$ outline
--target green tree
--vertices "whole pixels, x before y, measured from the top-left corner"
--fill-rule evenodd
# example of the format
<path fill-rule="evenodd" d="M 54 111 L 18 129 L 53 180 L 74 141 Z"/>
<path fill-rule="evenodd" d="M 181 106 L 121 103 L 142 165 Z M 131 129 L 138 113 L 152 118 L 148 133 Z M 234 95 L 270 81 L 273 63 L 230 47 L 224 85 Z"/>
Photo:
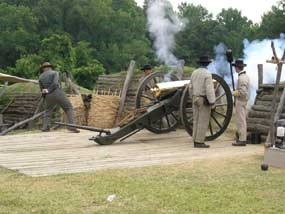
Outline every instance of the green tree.
<path fill-rule="evenodd" d="M 41 24 L 39 30 L 43 37 L 49 36 L 55 32 L 59 34 L 66 31 L 71 37 L 73 42 L 88 41 L 94 50 L 92 57 L 99 60 L 109 72 L 114 72 L 119 71 L 124 68 L 125 64 L 134 57 L 139 63 L 147 57 L 150 47 L 150 43 L 146 36 L 146 20 L 142 8 L 138 7 L 134 0 L 126 0 L 122 1 L 118 0 L 65 0 L 61 1 L 53 0 L 40 0 L 34 10 Z M 129 44 L 131 43 L 137 45 L 132 48 Z"/>
<path fill-rule="evenodd" d="M 102 64 L 100 63 L 96 60 L 92 60 L 91 62 L 88 62 L 88 64 L 84 66 L 82 66 L 78 68 L 73 69 L 73 74 L 74 78 L 78 84 L 89 89 L 94 89 L 94 87 L 99 75 L 103 74 L 105 70 Z"/>
<path fill-rule="evenodd" d="M 21 6 L 18 7 L 2 3 L 0 5 L 0 29 L 1 27 L 0 36 L 0 67 L 5 68 L 8 66 L 14 66 L 17 59 L 24 55 L 31 53 L 36 53 L 38 49 L 39 43 L 39 38 L 37 34 L 37 28 L 38 20 L 34 16 L 32 12 L 29 8 Z"/>
<path fill-rule="evenodd" d="M 231 8 L 228 9 L 222 9 L 221 14 L 220 12 L 217 16 L 217 20 L 219 24 L 217 27 L 216 31 L 221 32 L 218 34 L 218 38 L 220 38 L 221 42 L 225 43 L 226 46 L 232 49 L 233 49 L 234 53 L 237 57 L 242 55 L 243 47 L 243 42 L 244 38 L 253 39 L 254 33 L 254 29 L 253 31 L 254 26 L 251 20 L 250 20 L 246 17 L 241 15 L 241 11 Z"/>
<path fill-rule="evenodd" d="M 258 29 L 258 34 L 259 38 L 269 37 L 270 38 L 275 38 L 279 36 L 280 34 L 285 32 L 285 0 L 280 0 L 276 6 L 272 6 L 271 11 L 263 15 L 262 20 L 260 27 L 259 31 Z"/>
<path fill-rule="evenodd" d="M 38 3 L 38 0 L 0 0 L 0 3 L 6 3 L 11 5 L 20 6 L 24 6 L 32 8 L 33 7 Z"/>
<path fill-rule="evenodd" d="M 196 6 L 191 4 L 182 3 L 179 7 L 179 14 L 182 18 L 186 20 L 186 25 L 184 30 L 177 35 L 176 55 L 180 58 L 185 59 L 186 63 L 192 65 L 196 65 L 197 58 L 202 54 L 206 53 L 211 54 L 213 51 L 213 47 L 217 44 L 213 36 L 215 32 L 213 30 L 217 26 L 217 22 L 212 20 L 212 14 L 209 13 L 206 8 L 205 8 L 200 5 Z"/>
<path fill-rule="evenodd" d="M 41 45 L 41 50 L 40 54 L 45 61 L 48 61 L 55 65 L 59 70 L 64 71 L 70 71 L 73 67 L 75 59 L 74 56 L 74 51 L 72 46 L 72 42 L 70 36 L 66 34 L 54 34 L 49 37 L 42 40 Z"/>
<path fill-rule="evenodd" d="M 87 88 L 92 89 L 95 85 L 97 79 L 99 75 L 104 73 L 105 71 L 104 67 L 103 66 L 99 61 L 92 59 L 92 54 L 95 50 L 89 45 L 91 44 L 85 41 L 80 41 L 74 49 L 75 57 L 75 62 L 73 70 L 72 68 L 72 73 L 74 77 L 74 78 L 78 84 Z"/>
<path fill-rule="evenodd" d="M 28 78 L 37 79 L 39 74 L 39 68 L 42 62 L 43 62 L 43 58 L 39 55 L 33 54 L 34 55 L 29 55 L 21 58 L 18 60 L 17 60 L 15 68 L 11 68 L 9 69 L 11 74 L 14 75 L 19 76 L 24 78 Z"/>

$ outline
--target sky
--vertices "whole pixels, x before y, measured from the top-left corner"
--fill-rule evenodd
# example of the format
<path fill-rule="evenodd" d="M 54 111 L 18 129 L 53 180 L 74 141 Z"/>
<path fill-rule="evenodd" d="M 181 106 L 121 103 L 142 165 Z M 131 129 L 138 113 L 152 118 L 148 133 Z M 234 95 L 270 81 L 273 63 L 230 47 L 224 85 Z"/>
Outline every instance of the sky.
<path fill-rule="evenodd" d="M 195 5 L 199 5 L 199 4 L 208 9 L 208 11 L 214 15 L 214 16 L 221 12 L 222 8 L 228 8 L 230 7 L 235 8 L 241 11 L 242 11 L 242 15 L 247 17 L 255 23 L 260 23 L 262 15 L 267 12 L 271 10 L 271 6 L 273 5 L 277 5 L 278 0 L 254 0 L 256 1 L 250 0 L 170 0 L 170 1 L 175 9 L 182 2 L 192 3 Z M 139 6 L 143 5 L 144 0 L 136 0 L 136 1 Z"/>

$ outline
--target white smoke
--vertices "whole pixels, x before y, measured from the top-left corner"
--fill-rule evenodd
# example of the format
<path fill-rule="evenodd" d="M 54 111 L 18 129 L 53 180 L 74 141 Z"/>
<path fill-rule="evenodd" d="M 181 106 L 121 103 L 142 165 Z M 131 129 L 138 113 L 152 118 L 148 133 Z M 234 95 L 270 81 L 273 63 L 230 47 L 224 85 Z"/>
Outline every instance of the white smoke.
<path fill-rule="evenodd" d="M 258 87 L 258 79 L 257 64 L 263 64 L 263 79 L 264 83 L 275 83 L 277 71 L 276 73 L 276 65 L 272 64 L 266 63 L 266 60 L 270 60 L 273 54 L 271 47 L 271 41 L 273 41 L 276 49 L 277 56 L 281 58 L 283 54 L 285 46 L 285 35 L 281 33 L 280 38 L 274 39 L 265 39 L 261 41 L 257 40 L 250 42 L 246 39 L 244 41 L 244 60 L 247 65 L 245 69 L 250 78 L 251 86 L 251 102 L 252 104 L 256 95 L 256 91 Z M 285 76 L 283 71 L 281 78 L 282 81 L 285 80 Z"/>
<path fill-rule="evenodd" d="M 225 54 L 227 49 L 226 45 L 223 43 L 218 44 L 220 45 L 215 46 L 214 50 L 216 55 L 214 61 L 210 64 L 209 64 L 208 68 L 211 73 L 213 73 L 217 74 L 223 78 L 228 84 L 228 85 L 232 87 L 232 80 L 230 66 L 229 62 L 228 62 Z M 236 76 L 234 70 L 233 72 L 234 76 Z"/>
<path fill-rule="evenodd" d="M 257 68 L 258 64 L 263 64 L 263 77 L 264 75 L 263 83 L 275 83 L 276 77 L 276 65 L 272 64 L 266 63 L 266 60 L 270 60 L 272 56 L 271 41 L 274 41 L 275 47 L 278 57 L 282 57 L 285 47 L 285 35 L 281 33 L 280 38 L 274 39 L 255 40 L 251 42 L 246 39 L 244 41 L 244 51 L 243 49 L 244 57 L 243 55 L 244 63 L 248 65 L 245 68 L 245 69 L 250 78 L 251 90 L 250 89 L 251 95 L 249 105 L 253 105 L 256 94 L 256 90 L 258 89 L 258 70 Z M 207 68 L 213 73 L 215 73 L 224 78 L 227 83 L 232 87 L 231 72 L 229 63 L 228 63 L 225 55 L 227 48 L 223 43 L 221 43 L 215 47 L 215 51 L 216 55 L 215 60 Z M 238 76 L 233 66 L 233 70 L 235 86 L 237 85 Z M 281 78 L 281 82 L 285 80 L 285 75 L 283 71 Z"/>
<path fill-rule="evenodd" d="M 150 34 L 154 41 L 154 46 L 158 59 L 163 62 L 167 65 L 178 65 L 178 60 L 173 53 L 175 46 L 175 35 L 179 32 L 184 28 L 185 24 L 184 20 L 180 19 L 177 14 L 173 12 L 172 4 L 167 0 L 153 0 L 149 2 L 147 12 L 148 27 Z"/>

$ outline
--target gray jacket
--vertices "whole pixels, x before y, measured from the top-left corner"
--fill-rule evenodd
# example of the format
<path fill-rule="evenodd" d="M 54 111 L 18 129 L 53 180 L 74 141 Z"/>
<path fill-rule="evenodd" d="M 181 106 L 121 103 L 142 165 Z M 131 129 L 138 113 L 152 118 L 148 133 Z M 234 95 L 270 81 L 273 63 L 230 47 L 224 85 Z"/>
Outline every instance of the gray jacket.
<path fill-rule="evenodd" d="M 192 74 L 191 79 L 190 90 L 192 94 L 192 96 L 203 97 L 205 97 L 210 105 L 214 105 L 216 100 L 214 87 L 211 73 L 205 68 L 198 68 L 200 69 L 196 69 Z"/>
<path fill-rule="evenodd" d="M 60 88 L 59 78 L 59 74 L 58 72 L 51 69 L 49 69 L 45 71 L 40 75 L 39 80 L 40 89 L 48 89 L 48 92 L 51 93 L 55 90 L 59 88 Z"/>

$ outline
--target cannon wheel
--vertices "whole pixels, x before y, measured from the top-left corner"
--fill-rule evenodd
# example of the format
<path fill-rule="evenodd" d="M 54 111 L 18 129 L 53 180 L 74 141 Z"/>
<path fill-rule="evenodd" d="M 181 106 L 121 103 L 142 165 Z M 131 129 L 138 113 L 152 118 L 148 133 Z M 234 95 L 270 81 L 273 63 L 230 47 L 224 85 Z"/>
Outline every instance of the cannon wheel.
<path fill-rule="evenodd" d="M 160 100 L 154 96 L 150 89 L 154 87 L 157 83 L 172 81 L 177 81 L 178 79 L 175 75 L 162 72 L 155 72 L 145 78 L 140 84 L 138 88 L 135 100 L 136 108 L 137 109 L 141 109 L 147 107 L 147 108 L 152 106 L 160 102 Z M 180 121 L 179 118 L 179 113 L 177 112 L 172 112 L 171 114 L 167 114 L 157 121 L 150 121 L 148 125 L 145 128 L 154 133 L 159 134 L 166 133 L 171 131 L 175 129 Z"/>
<path fill-rule="evenodd" d="M 225 131 L 229 124 L 231 120 L 233 108 L 233 101 L 231 92 L 229 87 L 222 77 L 212 73 L 212 78 L 217 81 L 214 84 L 216 99 L 216 109 L 212 110 L 208 130 L 206 134 L 206 141 L 210 141 L 215 139 L 219 137 Z M 182 122 L 187 132 L 192 136 L 193 128 L 193 120 L 192 101 L 189 95 L 188 87 L 186 87 L 183 93 L 181 102 L 180 107 L 180 113 Z"/>

